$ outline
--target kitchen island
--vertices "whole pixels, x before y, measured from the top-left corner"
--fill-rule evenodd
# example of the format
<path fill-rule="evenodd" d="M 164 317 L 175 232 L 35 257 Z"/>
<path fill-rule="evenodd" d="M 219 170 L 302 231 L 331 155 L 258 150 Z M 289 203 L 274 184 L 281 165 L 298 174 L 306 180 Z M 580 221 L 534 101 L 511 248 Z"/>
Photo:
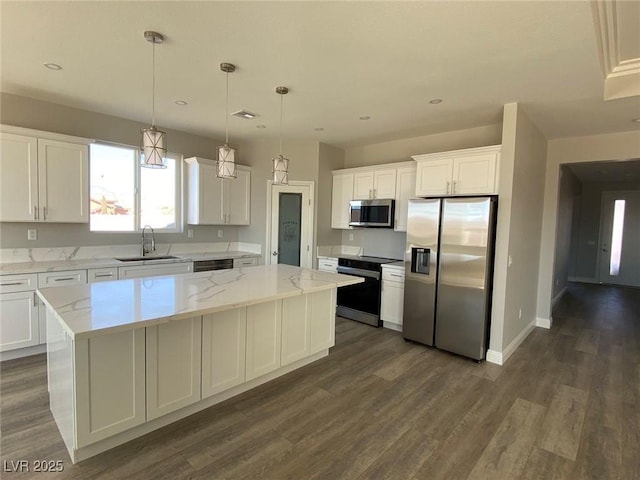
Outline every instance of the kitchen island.
<path fill-rule="evenodd" d="M 126 280 L 38 290 L 38 295 L 46 305 L 48 384 L 51 410 L 72 461 L 76 463 L 213 405 L 328 355 L 328 349 L 334 345 L 336 288 L 362 282 L 361 278 L 283 265 L 274 265 L 169 276 Z"/>

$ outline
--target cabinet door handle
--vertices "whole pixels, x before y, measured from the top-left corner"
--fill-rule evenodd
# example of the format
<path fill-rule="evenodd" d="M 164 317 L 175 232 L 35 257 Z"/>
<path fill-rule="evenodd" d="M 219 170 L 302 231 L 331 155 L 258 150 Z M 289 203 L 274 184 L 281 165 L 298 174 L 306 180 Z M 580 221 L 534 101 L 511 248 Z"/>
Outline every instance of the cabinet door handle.
<path fill-rule="evenodd" d="M 38 292 L 34 291 L 34 302 L 33 306 L 36 307 L 38 307 L 38 300 L 37 293 Z"/>
<path fill-rule="evenodd" d="M 73 277 L 66 277 L 64 278 L 55 278 L 54 281 L 68 281 L 75 280 L 75 278 Z"/>
<path fill-rule="evenodd" d="M 402 276 L 398 274 L 388 274 L 393 277 L 402 278 Z"/>
<path fill-rule="evenodd" d="M 455 195 L 456 191 L 456 187 L 457 181 L 454 180 L 453 183 L 453 189 L 452 193 L 454 193 Z"/>
<path fill-rule="evenodd" d="M 8 283 L 4 283 L 0 284 L 0 286 L 12 286 L 25 284 L 25 282 L 10 282 Z"/>
<path fill-rule="evenodd" d="M 113 273 L 107 273 L 103 274 L 97 274 L 96 273 L 95 278 L 99 278 L 112 277 L 113 275 Z"/>
<path fill-rule="evenodd" d="M 37 220 L 38 218 L 38 207 L 36 206 L 34 206 L 34 220 Z"/>
<path fill-rule="evenodd" d="M 451 182 L 447 181 L 446 186 L 446 194 L 449 194 L 450 192 L 450 183 Z"/>
<path fill-rule="evenodd" d="M 47 218 L 47 207 L 45 206 L 43 206 L 43 219 L 46 220 Z"/>

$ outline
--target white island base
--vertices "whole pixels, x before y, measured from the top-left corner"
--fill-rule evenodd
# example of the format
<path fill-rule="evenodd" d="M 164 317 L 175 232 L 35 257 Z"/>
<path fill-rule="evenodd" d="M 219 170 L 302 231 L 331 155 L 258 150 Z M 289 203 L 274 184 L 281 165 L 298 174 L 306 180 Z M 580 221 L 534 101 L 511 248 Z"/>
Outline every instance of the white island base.
<path fill-rule="evenodd" d="M 318 288 L 317 281 L 312 289 L 299 288 L 296 296 L 288 292 L 284 298 L 256 303 L 225 310 L 158 322 L 152 325 L 140 327 L 97 329 L 93 332 L 74 333 L 55 304 L 56 289 L 39 293 L 47 304 L 47 346 L 50 407 L 73 463 L 81 461 L 225 400 L 328 355 L 328 348 L 334 345 L 336 289 L 340 281 Z"/>

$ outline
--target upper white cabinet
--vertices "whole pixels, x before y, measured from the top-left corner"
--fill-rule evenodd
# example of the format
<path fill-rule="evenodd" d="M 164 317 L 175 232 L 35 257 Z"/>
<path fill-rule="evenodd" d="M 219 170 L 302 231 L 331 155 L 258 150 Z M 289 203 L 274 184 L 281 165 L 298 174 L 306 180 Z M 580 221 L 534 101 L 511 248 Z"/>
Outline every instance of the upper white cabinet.
<path fill-rule="evenodd" d="M 398 168 L 396 176 L 396 192 L 395 215 L 395 225 L 394 229 L 397 231 L 406 231 L 407 227 L 408 204 L 408 200 L 415 197 L 416 171 L 416 165 L 412 165 L 406 167 Z"/>
<path fill-rule="evenodd" d="M 88 146 L 84 144 L 72 143 L 0 132 L 0 221 L 11 222 L 37 222 L 88 223 Z"/>
<path fill-rule="evenodd" d="M 501 145 L 483 147 L 413 156 L 417 163 L 415 191 L 415 196 L 433 196 L 487 194 L 497 193 L 498 185 L 498 168 L 500 156 Z"/>
<path fill-rule="evenodd" d="M 391 199 L 395 198 L 396 188 L 396 168 L 386 168 L 354 173 L 353 199 Z"/>
<path fill-rule="evenodd" d="M 217 177 L 217 167 L 215 161 L 196 157 L 185 159 L 188 165 L 188 213 L 187 218 L 189 224 L 220 225 L 250 225 L 250 195 L 251 173 L 249 167 L 236 165 L 237 179 L 222 179 Z"/>
<path fill-rule="evenodd" d="M 354 186 L 354 173 L 334 173 L 333 178 L 332 203 L 331 228 L 340 229 L 345 229 L 349 228 L 349 202 L 353 200 Z"/>

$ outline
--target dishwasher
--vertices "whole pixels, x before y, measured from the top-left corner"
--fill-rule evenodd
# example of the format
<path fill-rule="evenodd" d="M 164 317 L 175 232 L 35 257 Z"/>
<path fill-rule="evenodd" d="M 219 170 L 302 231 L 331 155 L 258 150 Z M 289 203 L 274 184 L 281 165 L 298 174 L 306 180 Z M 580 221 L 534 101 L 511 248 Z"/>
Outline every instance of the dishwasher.
<path fill-rule="evenodd" d="M 193 271 L 196 272 L 210 271 L 214 270 L 231 269 L 233 268 L 233 259 L 218 259 L 214 260 L 209 260 L 193 261 Z"/>

